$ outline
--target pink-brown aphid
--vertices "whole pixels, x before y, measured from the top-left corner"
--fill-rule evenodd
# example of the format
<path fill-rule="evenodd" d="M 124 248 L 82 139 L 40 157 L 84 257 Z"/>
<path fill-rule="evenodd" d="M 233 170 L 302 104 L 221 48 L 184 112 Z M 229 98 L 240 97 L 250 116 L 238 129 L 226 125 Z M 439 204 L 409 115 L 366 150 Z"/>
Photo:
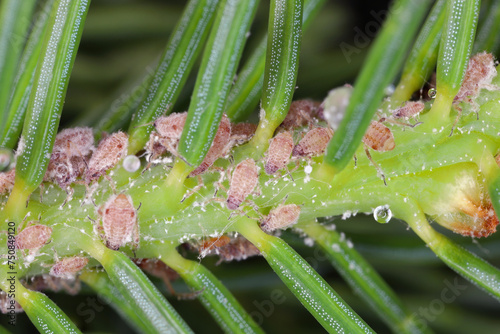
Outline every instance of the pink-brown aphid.
<path fill-rule="evenodd" d="M 25 228 L 17 235 L 16 240 L 16 248 L 19 249 L 37 250 L 46 244 L 50 240 L 52 233 L 52 228 L 44 225 L 36 224 L 37 225 L 32 225 Z"/>
<path fill-rule="evenodd" d="M 62 189 L 66 187 L 74 181 L 85 172 L 88 156 L 94 149 L 94 140 L 93 133 L 91 128 L 80 128 L 78 127 L 65 129 L 56 136 L 51 156 L 44 179 L 46 181 L 57 183 Z"/>
<path fill-rule="evenodd" d="M 455 101 L 460 101 L 467 100 L 468 97 L 473 96 L 477 96 L 481 88 L 489 88 L 492 79 L 496 74 L 495 62 L 492 54 L 485 52 L 474 55 L 469 61 L 468 68 L 467 68 L 462 85 L 458 93 L 455 97 Z"/>
<path fill-rule="evenodd" d="M 102 216 L 102 224 L 107 247 L 114 250 L 118 250 L 122 246 L 131 241 L 138 243 L 138 237 L 137 210 L 134 208 L 132 200 L 130 196 L 123 194 L 113 195 L 104 205 L 100 213 Z"/>
<path fill-rule="evenodd" d="M 237 238 L 232 238 L 228 244 L 215 248 L 209 251 L 210 255 L 214 253 L 220 255 L 220 260 L 216 263 L 218 264 L 222 262 L 229 262 L 234 260 L 238 261 L 243 260 L 249 257 L 260 255 L 260 250 L 244 237 L 238 236 Z"/>
<path fill-rule="evenodd" d="M 301 100 L 293 101 L 290 106 L 289 110 L 286 116 L 281 125 L 283 127 L 286 129 L 292 129 L 307 125 L 312 123 L 315 117 L 317 119 L 317 114 L 320 106 L 320 102 L 315 101 L 307 99 Z"/>
<path fill-rule="evenodd" d="M 334 133 L 332 129 L 328 128 L 319 127 L 308 131 L 305 135 L 300 141 L 294 148 L 292 154 L 294 156 L 308 156 L 319 155 L 323 153 L 328 143 L 332 137 Z"/>
<path fill-rule="evenodd" d="M 77 256 L 68 257 L 58 261 L 50 270 L 50 275 L 57 277 L 68 279 L 74 278 L 76 273 L 85 267 L 88 263 L 88 258 Z"/>
<path fill-rule="evenodd" d="M 127 154 L 128 136 L 122 132 L 118 132 L 109 136 L 100 142 L 97 149 L 92 156 L 88 164 L 88 170 L 86 171 L 85 178 L 86 182 L 89 183 L 97 179 L 101 176 L 105 174 L 107 170 L 115 166 L 118 162 L 121 159 Z"/>
<path fill-rule="evenodd" d="M 294 147 L 293 138 L 290 132 L 286 131 L 280 133 L 271 139 L 269 147 L 267 153 L 267 157 L 265 166 L 265 170 L 266 174 L 271 175 L 282 169 L 286 167 L 289 162 L 292 152 Z"/>
<path fill-rule="evenodd" d="M 402 119 L 400 118 L 408 119 L 413 117 L 417 115 L 424 110 L 425 106 L 423 102 L 419 101 L 409 101 L 403 106 L 395 110 L 392 115 L 396 119 Z"/>
<path fill-rule="evenodd" d="M 204 172 L 218 159 L 224 155 L 226 147 L 229 142 L 231 134 L 231 126 L 229 118 L 224 114 L 219 125 L 217 132 L 210 148 L 201 164 L 189 175 L 193 176 L 198 175 Z"/>
<path fill-rule="evenodd" d="M 252 123 L 235 123 L 237 124 L 232 124 L 231 129 L 231 141 L 236 145 L 240 145 L 250 140 L 254 135 L 257 128 L 257 125 Z"/>
<path fill-rule="evenodd" d="M 65 129 L 58 133 L 55 139 L 53 148 L 53 152 L 58 153 L 65 153 L 68 157 L 79 156 L 86 156 L 90 154 L 94 149 L 94 138 L 92 129 L 87 127 L 77 127 L 75 128 L 71 128 Z"/>
<path fill-rule="evenodd" d="M 0 195 L 2 195 L 10 193 L 13 188 L 15 179 L 15 170 L 14 168 L 7 172 L 0 172 Z"/>
<path fill-rule="evenodd" d="M 183 112 L 181 113 L 174 113 L 167 116 L 163 116 L 157 119 L 154 123 L 155 128 L 160 136 L 167 139 L 172 139 L 176 140 L 180 139 L 186 120 L 187 116 L 187 112 Z"/>
<path fill-rule="evenodd" d="M 236 210 L 246 198 L 249 195 L 253 192 L 258 182 L 258 174 L 257 167 L 254 160 L 249 158 L 239 163 L 236 167 L 233 173 L 231 180 L 230 187 L 228 193 L 227 204 L 227 208 L 231 210 Z"/>
<path fill-rule="evenodd" d="M 393 150 L 395 147 L 395 142 L 394 137 L 390 129 L 384 125 L 380 122 L 376 121 L 372 121 L 368 129 L 363 138 L 363 142 L 369 147 L 374 150 L 379 152 L 383 152 Z"/>
<path fill-rule="evenodd" d="M 286 205 L 281 205 L 271 210 L 267 216 L 263 219 L 260 225 L 261 229 L 266 232 L 270 232 L 279 229 L 284 229 L 296 223 L 297 223 L 301 210 L 300 206 L 293 204 Z"/>
<path fill-rule="evenodd" d="M 163 116 L 157 119 L 154 123 L 154 125 L 159 135 L 159 143 L 173 154 L 177 154 L 177 148 L 178 142 L 180 138 L 187 118 L 187 111 L 182 113 L 174 113 L 167 116 Z"/>
<path fill-rule="evenodd" d="M 76 180 L 80 176 L 84 174 L 87 165 L 85 157 L 74 156 L 72 157 L 67 156 L 66 154 L 61 152 L 57 153 L 53 152 L 47 168 L 46 174 L 44 176 L 44 180 L 58 184 L 61 188 L 65 188 Z"/>

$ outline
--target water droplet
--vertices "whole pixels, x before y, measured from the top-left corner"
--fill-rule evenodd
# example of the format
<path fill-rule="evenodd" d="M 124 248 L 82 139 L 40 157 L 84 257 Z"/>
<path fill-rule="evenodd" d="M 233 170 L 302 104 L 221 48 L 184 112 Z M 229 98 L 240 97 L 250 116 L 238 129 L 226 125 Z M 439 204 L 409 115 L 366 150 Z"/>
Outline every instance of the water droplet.
<path fill-rule="evenodd" d="M 5 172 L 11 169 L 13 165 L 14 160 L 14 156 L 11 150 L 4 148 L 0 148 L 0 172 Z"/>
<path fill-rule="evenodd" d="M 428 91 L 428 96 L 433 99 L 436 97 L 437 92 L 435 88 L 430 88 Z"/>
<path fill-rule="evenodd" d="M 134 155 L 129 155 L 123 159 L 123 167 L 126 171 L 131 172 L 135 172 L 140 168 L 141 164 L 139 158 Z"/>
<path fill-rule="evenodd" d="M 373 214 L 376 221 L 382 224 L 388 223 L 391 220 L 392 216 L 392 212 L 387 204 L 382 206 L 378 206 L 374 211 Z"/>

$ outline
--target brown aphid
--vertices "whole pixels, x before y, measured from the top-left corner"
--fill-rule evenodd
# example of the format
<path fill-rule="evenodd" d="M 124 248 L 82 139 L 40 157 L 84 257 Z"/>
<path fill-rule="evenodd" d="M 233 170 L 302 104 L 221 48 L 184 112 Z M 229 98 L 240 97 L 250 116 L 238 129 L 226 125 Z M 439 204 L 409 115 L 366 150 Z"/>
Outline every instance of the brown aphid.
<path fill-rule="evenodd" d="M 303 126 L 312 124 L 314 120 L 317 116 L 319 110 L 320 102 L 315 101 L 307 99 L 301 100 L 293 101 L 290 106 L 289 110 L 286 116 L 281 125 L 281 127 L 289 130 L 297 128 Z"/>
<path fill-rule="evenodd" d="M 249 158 L 239 163 L 236 167 L 233 173 L 231 180 L 230 187 L 228 193 L 227 204 L 227 208 L 231 210 L 236 210 L 246 198 L 249 195 L 253 192 L 258 182 L 258 174 L 257 167 L 254 160 Z"/>
<path fill-rule="evenodd" d="M 66 279 L 73 279 L 78 271 L 84 268 L 89 262 L 88 258 L 77 256 L 68 257 L 58 261 L 50 270 L 50 275 Z"/>
<path fill-rule="evenodd" d="M 118 132 L 109 136 L 100 142 L 98 147 L 92 156 L 88 164 L 88 169 L 85 174 L 85 182 L 90 183 L 106 173 L 106 171 L 114 167 L 118 162 L 121 159 L 127 154 L 128 136 L 122 132 Z"/>
<path fill-rule="evenodd" d="M 163 116 L 157 119 L 154 123 L 155 128 L 160 136 L 165 139 L 179 140 L 181 136 L 186 120 L 187 116 L 187 112 L 180 113 L 173 113 L 167 116 Z"/>
<path fill-rule="evenodd" d="M 267 157 L 265 166 L 265 170 L 266 174 L 271 175 L 282 169 L 286 167 L 289 162 L 292 152 L 294 147 L 293 138 L 290 132 L 286 131 L 280 133 L 270 140 L 270 144 L 267 153 Z"/>
<path fill-rule="evenodd" d="M 255 256 L 261 254 L 258 248 L 256 247 L 249 241 L 243 237 L 239 236 L 240 237 L 232 238 L 229 243 L 223 246 L 215 248 L 209 252 L 219 255 L 220 259 L 217 263 L 218 264 L 222 262 L 229 262 L 234 260 L 238 261 L 247 259 L 249 257 Z"/>
<path fill-rule="evenodd" d="M 52 228 L 39 224 L 35 224 L 37 225 L 32 225 L 25 228 L 17 235 L 16 240 L 16 248 L 21 249 L 35 250 L 40 248 L 46 244 L 50 240 L 52 233 Z"/>
<path fill-rule="evenodd" d="M 292 152 L 292 156 L 310 156 L 319 155 L 323 153 L 326 148 L 328 143 L 332 137 L 334 133 L 332 129 L 328 128 L 319 127 L 308 131 L 305 135 L 300 141 L 294 148 Z"/>
<path fill-rule="evenodd" d="M 53 153 L 63 153 L 70 158 L 74 156 L 88 156 L 94 149 L 94 137 L 92 129 L 87 127 L 77 127 L 75 128 L 71 128 L 65 129 L 58 133 L 55 139 L 53 149 Z"/>
<path fill-rule="evenodd" d="M 83 175 L 86 169 L 88 157 L 94 149 L 94 140 L 93 133 L 91 128 L 77 128 L 64 129 L 56 136 L 51 156 L 44 179 L 44 181 L 54 182 L 62 188 L 65 188 L 72 183 L 79 177 Z"/>
<path fill-rule="evenodd" d="M 286 205 L 281 205 L 271 210 L 267 216 L 263 219 L 260 225 L 261 229 L 266 232 L 271 232 L 277 229 L 284 229 L 296 223 L 297 223 L 301 210 L 300 206 L 293 204 Z"/>
<path fill-rule="evenodd" d="M 206 253 L 218 248 L 222 247 L 230 243 L 231 239 L 227 236 L 223 235 L 218 237 L 213 237 L 205 240 L 201 243 L 198 249 L 199 253 Z"/>
<path fill-rule="evenodd" d="M 395 119 L 399 119 L 403 118 L 406 119 L 411 118 L 417 115 L 424 110 L 425 106 L 423 102 L 419 101 L 409 101 L 403 106 L 395 110 L 392 115 Z"/>
<path fill-rule="evenodd" d="M 179 278 L 179 274 L 165 264 L 165 263 L 158 259 L 134 259 L 134 261 L 138 266 L 140 268 L 144 271 L 152 275 L 163 279 L 164 280 L 166 279 L 170 281 L 173 281 Z"/>
<path fill-rule="evenodd" d="M 10 193 L 13 188 L 15 179 L 15 170 L 14 168 L 7 172 L 0 172 L 0 195 L 2 195 Z"/>
<path fill-rule="evenodd" d="M 50 159 L 46 173 L 44 176 L 44 181 L 53 182 L 60 186 L 61 188 L 65 188 L 72 183 L 76 181 L 76 179 L 84 174 L 87 166 L 87 161 L 86 157 L 77 156 L 69 157 L 64 153 L 60 152 L 58 153 L 52 153 L 51 159 Z"/>
<path fill-rule="evenodd" d="M 394 137 L 390 129 L 380 122 L 376 121 L 372 121 L 368 129 L 363 138 L 363 142 L 369 147 L 374 150 L 380 152 L 390 151 L 395 148 L 395 144 Z"/>
<path fill-rule="evenodd" d="M 102 224 L 107 247 L 114 250 L 117 250 L 126 244 L 131 241 L 138 244 L 138 236 L 137 211 L 134 206 L 130 196 L 123 194 L 111 196 L 100 211 L 102 218 Z"/>
<path fill-rule="evenodd" d="M 254 135 L 257 128 L 257 125 L 252 123 L 235 123 L 237 124 L 232 124 L 231 129 L 231 140 L 234 144 L 235 145 L 240 145 L 250 140 Z"/>
<path fill-rule="evenodd" d="M 492 78 L 497 74 L 495 66 L 495 62 L 492 53 L 483 52 L 475 55 L 470 59 L 464 78 L 462 85 L 458 93 L 455 97 L 455 101 L 465 101 L 469 100 L 468 97 L 477 96 L 481 88 L 489 88 Z"/>
<path fill-rule="evenodd" d="M 231 126 L 229 118 L 224 114 L 219 125 L 218 129 L 211 146 L 207 154 L 202 162 L 195 170 L 191 172 L 190 176 L 195 176 L 205 172 L 208 168 L 212 166 L 215 161 L 224 155 L 227 145 L 230 139 L 231 133 Z"/>

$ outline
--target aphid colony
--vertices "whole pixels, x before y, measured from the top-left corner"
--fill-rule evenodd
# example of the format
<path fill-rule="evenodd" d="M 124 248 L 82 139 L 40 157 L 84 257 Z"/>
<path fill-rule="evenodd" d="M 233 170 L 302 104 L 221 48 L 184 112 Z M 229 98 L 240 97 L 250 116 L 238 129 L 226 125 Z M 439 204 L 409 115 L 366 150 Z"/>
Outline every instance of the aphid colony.
<path fill-rule="evenodd" d="M 106 171 L 114 167 L 125 155 L 127 151 L 128 138 L 126 134 L 122 132 L 115 133 L 108 136 L 101 141 L 96 149 L 94 146 L 94 137 L 91 128 L 70 128 L 62 131 L 56 136 L 50 160 L 43 181 L 55 183 L 64 189 L 71 184 L 75 182 L 78 178 L 82 178 L 86 184 L 90 184 L 106 173 Z M 11 190 L 13 185 L 14 175 L 14 168 L 10 172 L 0 174 L 0 190 L 2 194 Z"/>

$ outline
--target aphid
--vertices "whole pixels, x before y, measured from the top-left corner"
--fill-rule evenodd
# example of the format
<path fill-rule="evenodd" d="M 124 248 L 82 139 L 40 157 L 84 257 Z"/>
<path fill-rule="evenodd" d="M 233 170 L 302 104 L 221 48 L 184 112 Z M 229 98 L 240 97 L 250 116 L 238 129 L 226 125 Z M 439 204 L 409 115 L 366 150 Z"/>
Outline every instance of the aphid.
<path fill-rule="evenodd" d="M 218 159 L 223 156 L 227 145 L 230 139 L 231 133 L 231 126 L 229 118 L 224 114 L 219 125 L 218 129 L 211 146 L 204 159 L 200 165 L 189 175 L 193 176 L 198 175 L 204 172 Z"/>
<path fill-rule="evenodd" d="M 88 164 L 88 168 L 85 174 L 85 180 L 87 184 L 97 179 L 101 176 L 106 173 L 107 170 L 114 167 L 118 162 L 122 158 L 127 154 L 128 136 L 122 132 L 118 132 L 109 136 L 100 142 L 99 146 L 92 156 Z"/>
<path fill-rule="evenodd" d="M 163 116 L 157 119 L 154 123 L 154 125 L 158 133 L 162 138 L 169 139 L 173 139 L 177 140 L 180 139 L 185 123 L 187 116 L 187 112 L 180 113 L 174 113 L 167 116 Z"/>
<path fill-rule="evenodd" d="M 24 249 L 35 250 L 40 248 L 46 244 L 50 240 L 52 233 L 52 228 L 44 225 L 36 224 L 37 225 L 32 225 L 25 228 L 17 235 L 16 240 L 16 248 L 20 249 Z"/>
<path fill-rule="evenodd" d="M 395 148 L 395 144 L 394 137 L 390 129 L 380 122 L 376 121 L 372 121 L 368 129 L 363 138 L 363 142 L 369 147 L 374 150 L 379 152 L 383 152 L 392 150 Z"/>
<path fill-rule="evenodd" d="M 53 153 L 49 162 L 46 173 L 44 176 L 44 181 L 53 182 L 60 186 L 63 189 L 75 181 L 78 177 L 83 175 L 85 171 L 87 164 L 85 158 L 77 156 L 69 157 L 65 153 L 59 152 L 61 153 Z"/>
<path fill-rule="evenodd" d="M 177 153 L 177 145 L 182 133 L 186 121 L 187 115 L 187 111 L 182 113 L 174 113 L 167 116 L 163 116 L 157 119 L 154 123 L 154 125 L 159 135 L 159 139 L 158 140 L 160 144 L 173 154 L 176 155 Z"/>
<path fill-rule="evenodd" d="M 58 133 L 55 139 L 53 149 L 53 153 L 63 153 L 70 158 L 74 156 L 86 156 L 90 154 L 94 149 L 94 138 L 92 129 L 87 127 L 78 127 L 72 128 L 65 129 Z"/>
<path fill-rule="evenodd" d="M 233 173 L 231 180 L 230 187 L 228 193 L 227 204 L 227 208 L 231 210 L 236 210 L 246 198 L 246 197 L 252 193 L 256 186 L 258 182 L 258 174 L 257 167 L 254 160 L 249 158 L 239 163 L 236 167 Z"/>
<path fill-rule="evenodd" d="M 257 125 L 252 123 L 237 123 L 231 125 L 231 140 L 233 143 L 233 145 L 240 145 L 250 140 L 254 135 L 257 128 Z"/>
<path fill-rule="evenodd" d="M 91 128 L 69 128 L 62 131 L 56 136 L 51 156 L 44 179 L 46 181 L 57 183 L 61 188 L 65 188 L 70 184 L 77 180 L 76 179 L 84 174 L 87 164 L 87 157 L 94 149 L 94 140 L 93 133 Z"/>
<path fill-rule="evenodd" d="M 179 278 L 179 274 L 165 264 L 165 263 L 158 259 L 135 259 L 134 261 L 138 266 L 140 268 L 148 273 L 152 275 L 163 279 L 167 279 L 169 281 L 173 281 Z"/>
<path fill-rule="evenodd" d="M 417 115 L 424 110 L 425 106 L 423 102 L 419 101 L 410 101 L 412 102 L 408 102 L 403 106 L 393 111 L 392 116 L 396 119 L 402 119 L 400 118 L 408 119 L 413 117 Z"/>
<path fill-rule="evenodd" d="M 198 249 L 199 253 L 201 254 L 205 254 L 215 249 L 215 248 L 219 248 L 224 246 L 228 244 L 232 240 L 227 236 L 223 235 L 218 237 L 213 237 L 205 240 L 201 243 Z"/>
<path fill-rule="evenodd" d="M 318 127 L 308 131 L 305 135 L 300 141 L 294 148 L 292 154 L 294 156 L 308 156 L 319 155 L 323 153 L 328 143 L 333 135 L 333 130 L 329 128 Z"/>
<path fill-rule="evenodd" d="M 229 262 L 234 260 L 238 261 L 246 259 L 252 256 L 260 255 L 259 249 L 246 239 L 240 236 L 235 238 L 232 238 L 229 243 L 223 246 L 215 248 L 210 252 L 221 256 L 217 264 L 219 264 L 222 262 Z"/>
<path fill-rule="evenodd" d="M 300 206 L 293 204 L 286 205 L 281 205 L 271 210 L 267 216 L 263 219 L 260 225 L 261 229 L 266 232 L 270 232 L 279 229 L 284 229 L 296 223 L 297 223 L 301 210 Z"/>
<path fill-rule="evenodd" d="M 362 140 L 365 145 L 365 152 L 368 158 L 375 167 L 381 176 L 383 180 L 385 185 L 387 185 L 384 174 L 380 167 L 373 159 L 368 149 L 368 147 L 378 152 L 384 152 L 393 150 L 395 147 L 395 142 L 394 137 L 390 129 L 380 122 L 378 121 L 372 121 L 369 127 Z"/>
<path fill-rule="evenodd" d="M 73 279 L 76 273 L 85 267 L 88 263 L 88 258 L 77 256 L 68 257 L 58 261 L 50 270 L 50 275 L 66 279 Z"/>
<path fill-rule="evenodd" d="M 267 157 L 265 167 L 265 172 L 269 175 L 271 175 L 282 169 L 286 167 L 290 159 L 294 146 L 293 140 L 292 136 L 290 132 L 286 131 L 280 133 L 270 140 L 270 144 L 267 153 Z"/>
<path fill-rule="evenodd" d="M 290 106 L 289 110 L 286 116 L 281 125 L 284 129 L 291 130 L 303 126 L 307 125 L 311 125 L 317 117 L 318 112 L 320 103 L 319 102 L 307 99 L 301 100 L 293 101 Z"/>
<path fill-rule="evenodd" d="M 467 68 L 462 85 L 458 93 L 455 97 L 455 101 L 469 101 L 468 97 L 477 96 L 481 88 L 492 88 L 490 84 L 492 79 L 497 74 L 493 55 L 490 53 L 485 52 L 474 55 L 469 61 L 468 68 Z"/>
<path fill-rule="evenodd" d="M 0 172 L 0 195 L 2 195 L 10 193 L 13 188 L 15 179 L 15 169 L 12 169 L 8 172 Z"/>
<path fill-rule="evenodd" d="M 102 224 L 107 247 L 114 250 L 117 250 L 129 242 L 132 241 L 137 244 L 139 240 L 137 217 L 137 210 L 134 208 L 132 200 L 130 196 L 123 194 L 111 196 L 100 211 L 102 218 Z"/>

